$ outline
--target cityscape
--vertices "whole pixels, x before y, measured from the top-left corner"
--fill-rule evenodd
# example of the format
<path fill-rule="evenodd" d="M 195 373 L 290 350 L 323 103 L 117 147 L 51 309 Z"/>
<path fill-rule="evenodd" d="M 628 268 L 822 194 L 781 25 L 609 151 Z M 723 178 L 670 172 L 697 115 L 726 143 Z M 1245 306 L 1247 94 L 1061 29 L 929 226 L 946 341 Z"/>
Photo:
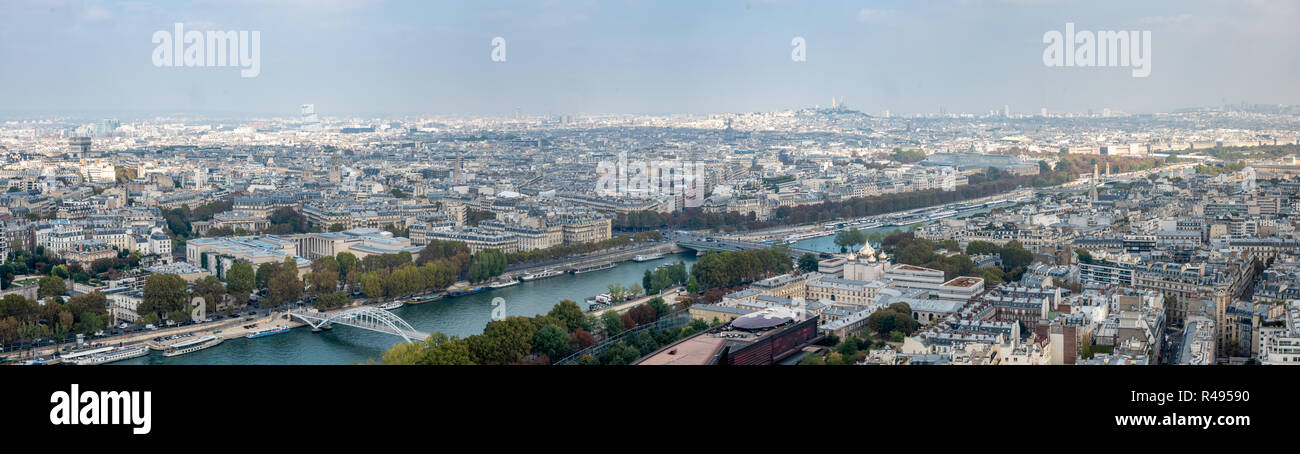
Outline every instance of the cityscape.
<path fill-rule="evenodd" d="M 1131 36 L 1133 55 L 1104 54 L 1122 32 L 1096 31 L 1097 43 L 1059 59 L 1062 23 L 1073 47 L 1075 23 L 1048 7 L 1011 49 L 1027 63 L 1007 74 L 1087 74 L 1105 85 L 1036 85 L 973 74 L 933 85 L 887 80 L 884 91 L 856 87 L 850 66 L 811 66 L 854 45 L 777 27 L 775 74 L 806 64 L 833 77 L 799 73 L 791 90 L 757 91 L 741 69 L 724 67 L 695 85 L 665 73 L 758 54 L 742 48 L 735 55 L 683 54 L 681 67 L 613 60 L 664 79 L 627 79 L 627 96 L 605 86 L 624 72 L 593 62 L 588 79 L 570 77 L 570 60 L 544 64 L 553 49 L 587 49 L 521 26 L 473 33 L 475 67 L 458 66 L 460 54 L 443 58 L 437 81 L 367 78 L 371 71 L 420 72 L 422 62 L 403 70 L 385 50 L 335 60 L 295 46 L 352 52 L 330 38 L 307 47 L 259 21 L 202 21 L 206 8 L 106 3 L 75 11 L 19 2 L 5 6 L 18 18 L 74 22 L 73 30 L 145 16 L 124 51 L 132 63 L 86 64 L 104 75 L 61 84 L 73 69 L 0 76 L 0 222 L 0 361 L 6 365 L 651 365 L 1030 366 L 1285 365 L 1300 363 L 1300 101 L 1291 80 L 1227 80 L 1240 91 L 1182 85 L 1205 74 L 1188 75 L 1161 38 L 1203 14 L 1144 16 Z M 841 9 L 848 24 L 907 23 L 939 6 L 824 3 L 810 9 Z M 538 25 L 563 30 L 615 27 L 598 20 L 609 9 L 646 7 L 599 4 L 584 16 L 575 3 L 560 14 L 537 13 Z M 364 2 L 324 2 L 306 17 L 375 19 Z M 790 6 L 746 2 L 720 7 L 727 17 L 780 16 Z M 15 35 L 0 35 L 0 58 L 66 44 L 16 44 Z M 453 18 L 478 21 L 493 14 L 438 10 Z M 650 26 L 681 5 L 657 5 Z M 648 41 L 641 30 L 609 41 Z M 413 14 L 428 6 L 378 5 Z M 703 12 L 725 30 L 735 23 Z M 908 72 L 905 60 L 888 71 Z"/>

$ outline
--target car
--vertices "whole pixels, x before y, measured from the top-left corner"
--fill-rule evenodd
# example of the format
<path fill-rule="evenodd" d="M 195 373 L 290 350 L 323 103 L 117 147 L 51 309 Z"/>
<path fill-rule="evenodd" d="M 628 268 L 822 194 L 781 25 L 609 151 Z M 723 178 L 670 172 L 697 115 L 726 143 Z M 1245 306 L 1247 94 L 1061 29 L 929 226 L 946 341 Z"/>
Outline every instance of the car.
<path fill-rule="evenodd" d="M 252 321 L 255 319 L 252 317 L 248 317 L 250 318 L 246 318 L 245 321 Z"/>

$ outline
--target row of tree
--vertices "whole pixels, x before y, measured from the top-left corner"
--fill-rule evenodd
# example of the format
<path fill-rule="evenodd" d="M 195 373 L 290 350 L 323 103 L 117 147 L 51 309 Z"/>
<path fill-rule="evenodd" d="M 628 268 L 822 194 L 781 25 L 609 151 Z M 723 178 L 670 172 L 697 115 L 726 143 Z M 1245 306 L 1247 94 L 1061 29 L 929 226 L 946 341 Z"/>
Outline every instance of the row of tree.
<path fill-rule="evenodd" d="M 71 333 L 92 334 L 106 328 L 110 322 L 107 311 L 107 297 L 102 293 L 97 291 L 68 298 L 53 296 L 46 297 L 41 301 L 30 299 L 18 294 L 9 294 L 0 299 L 0 343 L 9 344 L 43 338 L 53 338 L 61 341 Z"/>
<path fill-rule="evenodd" d="M 719 252 L 710 252 L 703 256 L 689 271 L 704 290 L 724 287 L 731 287 L 791 271 L 793 266 L 788 251 L 780 248 L 768 248 L 770 249 Z"/>
<path fill-rule="evenodd" d="M 463 338 L 435 333 L 423 341 L 396 345 L 383 355 L 382 360 L 387 364 L 426 365 L 455 365 L 535 363 L 548 364 L 554 359 L 560 359 L 572 352 L 585 348 L 596 343 L 591 331 L 599 322 L 596 318 L 585 314 L 575 301 L 563 300 L 545 314 L 531 317 L 513 316 L 488 322 L 482 333 Z"/>

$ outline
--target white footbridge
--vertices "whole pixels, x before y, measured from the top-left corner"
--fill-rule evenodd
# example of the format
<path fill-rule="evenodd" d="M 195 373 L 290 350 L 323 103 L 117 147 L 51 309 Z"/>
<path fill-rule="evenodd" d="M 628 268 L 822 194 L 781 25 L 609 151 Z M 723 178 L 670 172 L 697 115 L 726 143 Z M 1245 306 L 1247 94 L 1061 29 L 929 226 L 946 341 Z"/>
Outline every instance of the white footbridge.
<path fill-rule="evenodd" d="M 407 342 L 420 341 L 428 337 L 429 333 L 424 333 L 416 330 L 404 320 L 388 311 L 368 306 L 363 306 L 340 311 L 323 313 L 317 312 L 313 309 L 303 310 L 293 310 L 289 312 L 290 316 L 301 320 L 309 325 L 314 329 L 327 325 L 337 324 L 400 336 Z"/>

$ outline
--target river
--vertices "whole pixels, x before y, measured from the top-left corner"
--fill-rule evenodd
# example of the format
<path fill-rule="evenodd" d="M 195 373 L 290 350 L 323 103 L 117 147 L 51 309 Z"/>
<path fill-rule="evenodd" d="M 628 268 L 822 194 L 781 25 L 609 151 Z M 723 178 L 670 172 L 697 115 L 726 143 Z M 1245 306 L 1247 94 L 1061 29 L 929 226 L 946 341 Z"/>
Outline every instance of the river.
<path fill-rule="evenodd" d="M 490 320 L 493 309 L 492 300 L 497 297 L 504 298 L 507 316 L 531 316 L 547 312 L 563 299 L 573 300 L 585 308 L 584 300 L 588 297 L 608 292 L 608 284 L 618 283 L 623 285 L 640 284 L 645 270 L 681 261 L 690 266 L 697 261 L 693 251 L 646 262 L 624 262 L 611 269 L 578 274 L 567 274 L 499 289 L 490 289 L 481 293 L 399 308 L 393 312 L 421 332 L 438 332 L 463 337 L 479 333 Z M 401 341 L 400 337 L 336 324 L 333 330 L 314 334 L 307 327 L 296 328 L 287 333 L 255 339 L 238 338 L 228 340 L 219 346 L 175 357 L 165 357 L 159 352 L 113 364 L 209 364 L 322 365 L 364 363 L 372 359 L 378 362 L 381 355 L 393 345 Z"/>

